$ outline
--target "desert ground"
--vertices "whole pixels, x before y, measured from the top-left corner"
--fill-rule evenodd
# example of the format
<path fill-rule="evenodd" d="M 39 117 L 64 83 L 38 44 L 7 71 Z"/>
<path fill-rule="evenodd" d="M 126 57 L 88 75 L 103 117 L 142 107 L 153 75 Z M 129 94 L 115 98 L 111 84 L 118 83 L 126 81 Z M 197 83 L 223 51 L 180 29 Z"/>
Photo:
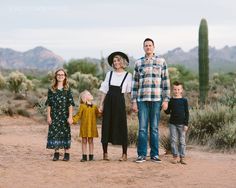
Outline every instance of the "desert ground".
<path fill-rule="evenodd" d="M 191 188 L 231 188 L 236 187 L 236 154 L 228 154 L 207 152 L 196 146 L 187 146 L 187 165 L 175 164 L 170 164 L 171 155 L 165 155 L 163 150 L 160 148 L 162 163 L 158 164 L 154 163 L 149 160 L 140 164 L 135 163 L 136 153 L 136 148 L 132 147 L 128 149 L 128 162 L 119 162 L 118 160 L 121 155 L 121 148 L 116 146 L 109 145 L 109 153 L 110 161 L 102 161 L 102 150 L 100 142 L 100 138 L 95 139 L 95 161 L 81 163 L 81 144 L 77 137 L 79 129 L 79 126 L 72 126 L 73 143 L 70 151 L 71 159 L 69 162 L 59 161 L 54 162 L 51 160 L 53 151 L 45 149 L 47 132 L 48 126 L 44 123 L 20 116 L 16 117 L 0 116 L 0 188 L 32 188 L 36 187 L 71 188 L 95 187 L 104 188 L 108 187 L 117 188 L 129 187 L 133 188 L 146 187 L 150 188 L 154 187 L 163 188 L 161 187 L 176 188 L 182 187 Z"/>

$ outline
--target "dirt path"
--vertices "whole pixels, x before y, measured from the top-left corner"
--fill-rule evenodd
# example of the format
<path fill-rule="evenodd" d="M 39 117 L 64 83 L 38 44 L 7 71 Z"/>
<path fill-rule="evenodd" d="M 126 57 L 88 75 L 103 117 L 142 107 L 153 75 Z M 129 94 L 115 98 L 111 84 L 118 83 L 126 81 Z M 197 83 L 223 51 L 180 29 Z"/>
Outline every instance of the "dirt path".
<path fill-rule="evenodd" d="M 108 162 L 102 161 L 102 152 L 99 138 L 95 140 L 95 153 L 96 161 L 83 163 L 80 162 L 81 154 L 80 144 L 75 138 L 79 127 L 73 127 L 72 130 L 74 140 L 71 149 L 71 160 L 67 162 L 60 161 L 54 162 L 51 161 L 52 155 L 52 151 L 45 149 L 47 126 L 22 117 L 16 118 L 4 117 L 0 117 L 0 188 L 13 188 L 50 187 L 59 188 L 72 187 L 79 188 L 99 187 L 103 188 L 110 187 L 114 188 L 119 187 L 131 187 L 135 188 L 142 187 L 166 187 L 170 188 L 187 187 L 221 188 L 236 187 L 236 155 L 203 152 L 196 149 L 187 150 L 188 156 L 188 165 L 174 165 L 169 162 L 171 156 L 163 155 L 163 151 L 161 151 L 162 164 L 158 164 L 148 161 L 141 164 L 137 164 L 133 162 L 136 156 L 136 148 L 129 148 L 128 152 L 129 162 L 122 162 L 116 161 L 120 158 L 121 148 L 117 147 L 109 146 L 109 155 L 112 160 Z"/>

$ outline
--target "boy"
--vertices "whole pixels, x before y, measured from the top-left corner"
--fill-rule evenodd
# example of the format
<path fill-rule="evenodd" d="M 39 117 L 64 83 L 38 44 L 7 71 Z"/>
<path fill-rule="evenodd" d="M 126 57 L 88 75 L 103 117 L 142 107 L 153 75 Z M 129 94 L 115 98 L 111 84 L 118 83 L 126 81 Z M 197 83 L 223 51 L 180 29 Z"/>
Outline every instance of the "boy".
<path fill-rule="evenodd" d="M 185 146 L 186 148 L 185 139 L 185 134 L 188 129 L 188 122 L 189 118 L 188 103 L 187 99 L 182 97 L 183 89 L 183 84 L 179 82 L 175 81 L 173 84 L 173 97 L 170 99 L 167 110 L 165 110 L 165 113 L 170 114 L 169 126 L 170 132 L 171 148 L 173 156 L 172 164 L 177 164 L 178 160 L 178 155 L 179 155 L 181 164 L 186 164 L 186 162 L 184 158 L 185 156 Z M 177 145 L 177 140 L 178 142 L 178 148 Z"/>

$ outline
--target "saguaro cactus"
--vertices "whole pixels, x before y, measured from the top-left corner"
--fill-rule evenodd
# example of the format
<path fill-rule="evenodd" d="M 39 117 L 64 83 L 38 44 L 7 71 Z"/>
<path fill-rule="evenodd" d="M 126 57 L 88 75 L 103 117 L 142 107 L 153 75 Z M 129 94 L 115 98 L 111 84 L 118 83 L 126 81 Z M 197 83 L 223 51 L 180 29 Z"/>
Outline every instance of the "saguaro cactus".
<path fill-rule="evenodd" d="M 199 89 L 200 97 L 199 95 L 200 102 L 201 104 L 205 104 L 208 92 L 209 84 L 209 68 L 208 45 L 208 30 L 207 21 L 204 19 L 202 19 L 200 24 L 199 31 L 199 45 L 198 49 L 199 61 Z"/>

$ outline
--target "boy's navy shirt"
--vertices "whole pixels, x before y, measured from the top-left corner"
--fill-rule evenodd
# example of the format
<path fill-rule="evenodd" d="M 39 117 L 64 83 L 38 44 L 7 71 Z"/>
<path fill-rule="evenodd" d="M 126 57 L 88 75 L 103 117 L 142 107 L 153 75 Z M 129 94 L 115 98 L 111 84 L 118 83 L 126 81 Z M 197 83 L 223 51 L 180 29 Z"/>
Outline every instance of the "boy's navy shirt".
<path fill-rule="evenodd" d="M 188 102 L 186 98 L 174 98 L 172 97 L 169 102 L 168 105 L 168 109 L 164 111 L 166 112 L 164 113 L 170 114 L 170 118 L 169 123 L 177 125 L 183 125 L 188 126 L 189 117 Z"/>

